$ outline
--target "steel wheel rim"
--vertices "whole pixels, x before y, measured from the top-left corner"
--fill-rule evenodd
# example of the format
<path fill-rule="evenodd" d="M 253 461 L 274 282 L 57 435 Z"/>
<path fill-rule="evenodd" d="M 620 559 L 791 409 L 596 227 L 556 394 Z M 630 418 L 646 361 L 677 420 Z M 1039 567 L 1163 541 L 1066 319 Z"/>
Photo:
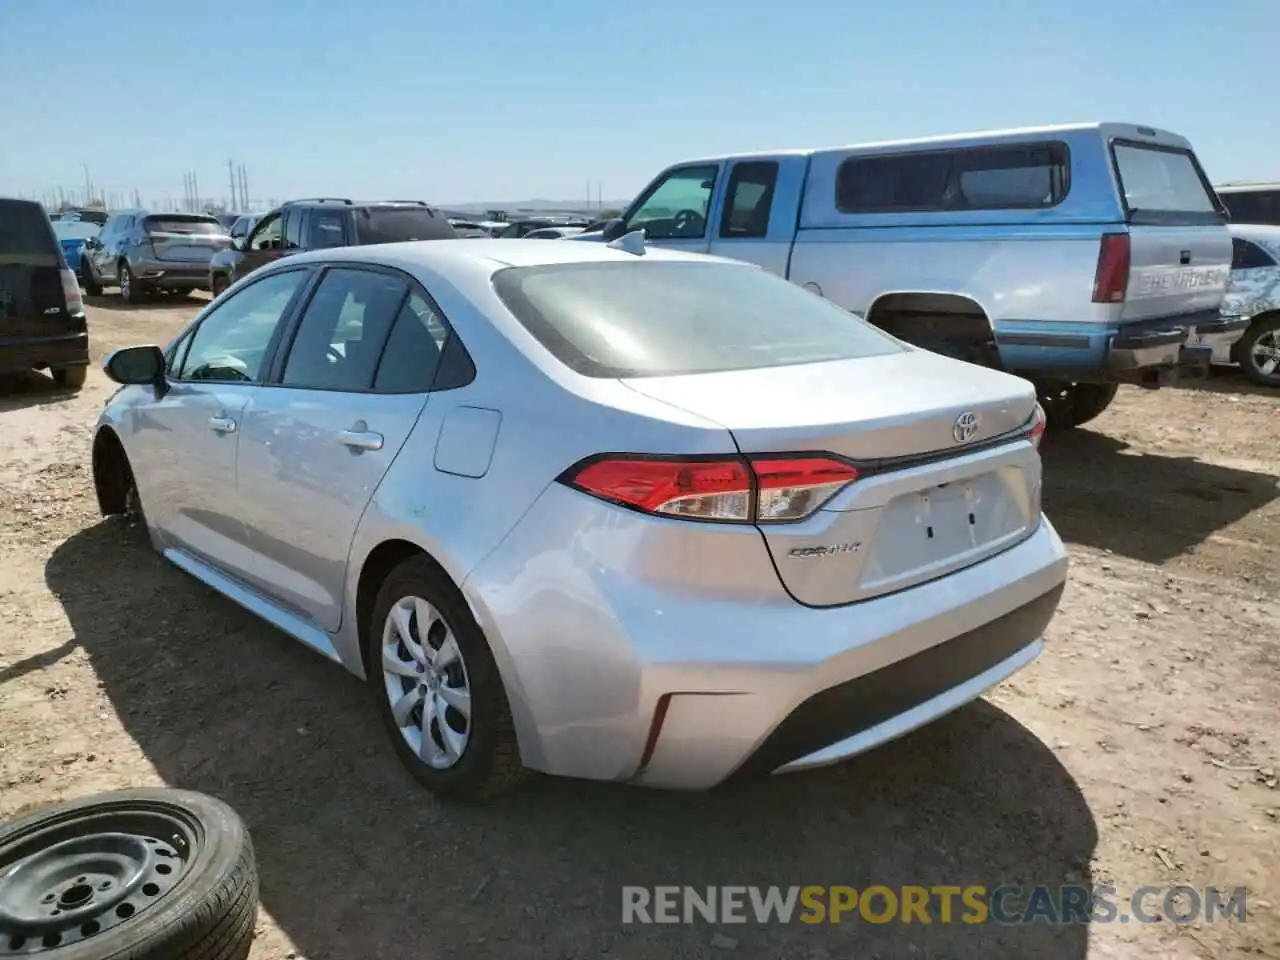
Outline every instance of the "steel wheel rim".
<path fill-rule="evenodd" d="M 1280 371 L 1280 331 L 1270 330 L 1257 337 L 1250 350 L 1250 359 L 1255 369 L 1263 376 L 1269 378 L 1276 378 Z"/>
<path fill-rule="evenodd" d="M 160 811 L 120 809 L 38 826 L 29 838 L 16 837 L 0 855 L 0 957 L 39 955 L 92 939 L 150 909 L 177 886 L 187 873 L 197 848 L 197 832 L 185 818 Z"/>
<path fill-rule="evenodd" d="M 434 769 L 449 769 L 460 761 L 469 744 L 471 731 L 471 692 L 466 665 L 454 633 L 441 612 L 423 598 L 407 595 L 394 604 L 384 623 L 381 648 L 381 668 L 392 717 L 406 743 L 423 762 Z"/>

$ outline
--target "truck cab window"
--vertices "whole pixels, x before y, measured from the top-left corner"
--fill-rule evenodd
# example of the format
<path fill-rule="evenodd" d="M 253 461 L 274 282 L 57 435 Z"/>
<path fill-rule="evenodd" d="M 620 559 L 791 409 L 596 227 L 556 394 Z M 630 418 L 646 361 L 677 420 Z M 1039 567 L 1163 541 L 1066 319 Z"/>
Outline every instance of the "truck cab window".
<path fill-rule="evenodd" d="M 656 184 L 628 218 L 627 230 L 643 229 L 649 240 L 672 239 L 700 239 L 706 236 L 707 218 L 718 169 L 713 163 L 679 168 L 671 171 Z"/>

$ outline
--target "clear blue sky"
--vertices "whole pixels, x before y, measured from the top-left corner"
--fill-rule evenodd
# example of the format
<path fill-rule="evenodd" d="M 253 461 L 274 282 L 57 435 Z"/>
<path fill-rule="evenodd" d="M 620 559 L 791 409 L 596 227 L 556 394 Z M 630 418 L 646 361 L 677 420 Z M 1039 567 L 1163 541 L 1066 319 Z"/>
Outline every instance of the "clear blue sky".
<path fill-rule="evenodd" d="M 661 166 L 683 157 L 725 151 L 825 145 L 988 128 L 1100 119 L 1153 123 L 1191 137 L 1212 179 L 1280 178 L 1280 1 L 1270 0 L 769 0 L 204 0 L 0 0 L 0 192 L 38 195 L 57 186 L 83 189 L 85 163 L 102 189 L 181 197 L 184 170 L 195 169 L 203 195 L 226 195 L 228 158 L 246 164 L 253 198 L 325 194 L 449 201 L 583 198 L 588 180 L 602 182 L 605 199 L 632 196 Z"/>

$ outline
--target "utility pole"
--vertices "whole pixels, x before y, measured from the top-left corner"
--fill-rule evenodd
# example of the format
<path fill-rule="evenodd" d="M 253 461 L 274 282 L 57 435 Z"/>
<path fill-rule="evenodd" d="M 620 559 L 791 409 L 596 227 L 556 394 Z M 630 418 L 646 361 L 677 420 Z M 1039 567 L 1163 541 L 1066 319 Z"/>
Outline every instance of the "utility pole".
<path fill-rule="evenodd" d="M 242 205 L 244 210 L 249 210 L 250 204 L 249 189 L 247 183 L 247 168 L 242 163 L 239 168 Z"/>
<path fill-rule="evenodd" d="M 228 168 L 230 192 L 229 197 L 229 210 L 236 211 L 242 209 L 239 204 L 237 196 L 236 182 L 234 165 L 232 160 L 228 159 L 227 164 Z"/>
<path fill-rule="evenodd" d="M 85 191 L 86 197 L 85 202 L 87 207 L 92 198 L 92 184 L 89 171 L 87 164 L 83 164 L 83 168 L 85 179 Z"/>

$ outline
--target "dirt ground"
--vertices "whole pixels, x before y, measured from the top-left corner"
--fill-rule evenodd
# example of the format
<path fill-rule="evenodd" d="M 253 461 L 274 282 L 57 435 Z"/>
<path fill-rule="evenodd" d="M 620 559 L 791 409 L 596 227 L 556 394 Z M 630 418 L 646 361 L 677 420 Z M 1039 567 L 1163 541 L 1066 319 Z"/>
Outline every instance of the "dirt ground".
<path fill-rule="evenodd" d="M 125 786 L 169 783 L 226 798 L 250 823 L 260 860 L 263 902 L 253 960 L 475 957 L 618 957 L 881 958 L 1280 957 L 1280 488 L 1280 396 L 1252 389 L 1230 372 L 1197 389 L 1127 390 L 1095 425 L 1045 444 L 1046 510 L 1072 548 L 1071 581 L 1043 658 L 985 699 L 903 740 L 835 768 L 692 796 L 540 778 L 519 794 L 482 809 L 442 806 L 413 784 L 396 763 L 361 683 L 211 592 L 96 515 L 87 457 L 93 421 L 112 388 L 95 367 L 84 392 L 70 396 L 33 376 L 0 396 L 0 817 L 63 797 Z M 714 884 L 1112 884 L 1123 898 L 1144 885 L 1248 887 L 1246 922 L 1000 926 L 870 924 L 623 927 L 621 884 Z M 117 345 L 166 341 L 201 304 L 125 310 L 109 296 L 92 300 L 90 326 L 96 358 Z"/>

